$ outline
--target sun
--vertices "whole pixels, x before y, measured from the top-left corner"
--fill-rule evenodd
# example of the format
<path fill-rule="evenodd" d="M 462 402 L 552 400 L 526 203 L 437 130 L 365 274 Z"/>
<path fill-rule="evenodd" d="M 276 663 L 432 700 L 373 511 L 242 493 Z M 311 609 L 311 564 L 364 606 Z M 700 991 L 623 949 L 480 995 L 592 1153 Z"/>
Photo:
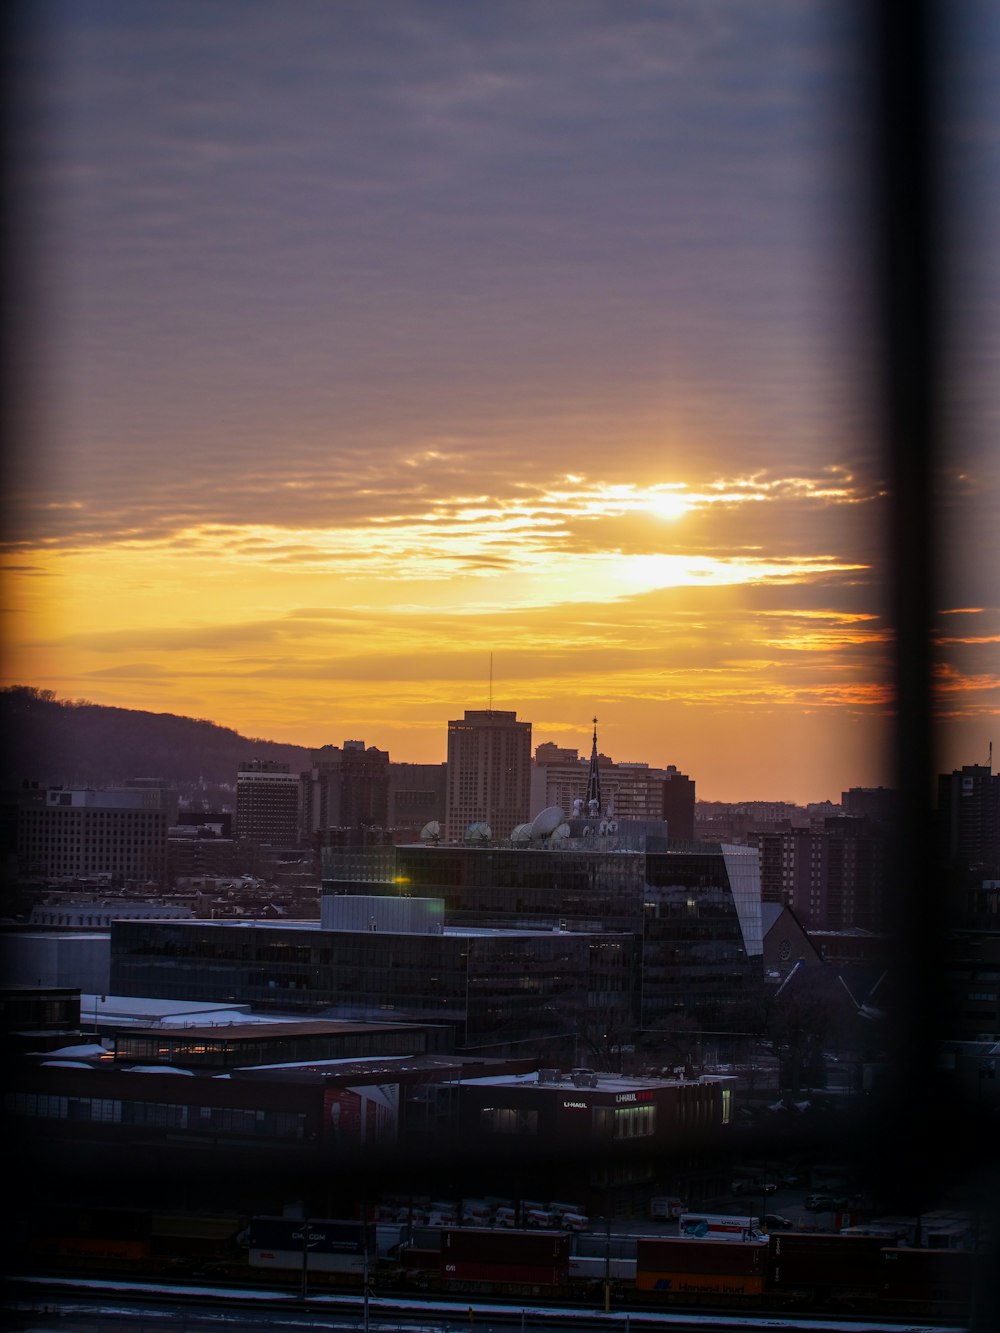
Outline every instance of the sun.
<path fill-rule="evenodd" d="M 647 497 L 645 507 L 654 515 L 665 520 L 675 520 L 684 516 L 692 506 L 689 498 L 675 489 L 651 490 Z"/>

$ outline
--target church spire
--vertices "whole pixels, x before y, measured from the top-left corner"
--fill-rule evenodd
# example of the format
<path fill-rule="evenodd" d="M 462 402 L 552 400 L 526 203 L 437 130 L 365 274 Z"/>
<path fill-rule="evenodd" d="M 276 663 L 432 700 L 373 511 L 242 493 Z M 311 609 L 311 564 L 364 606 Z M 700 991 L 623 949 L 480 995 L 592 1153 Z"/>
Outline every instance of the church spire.
<path fill-rule="evenodd" d="M 592 814 L 600 814 L 602 809 L 601 793 L 597 741 L 597 720 L 596 715 L 593 720 L 594 728 L 586 801 L 587 813 Z"/>

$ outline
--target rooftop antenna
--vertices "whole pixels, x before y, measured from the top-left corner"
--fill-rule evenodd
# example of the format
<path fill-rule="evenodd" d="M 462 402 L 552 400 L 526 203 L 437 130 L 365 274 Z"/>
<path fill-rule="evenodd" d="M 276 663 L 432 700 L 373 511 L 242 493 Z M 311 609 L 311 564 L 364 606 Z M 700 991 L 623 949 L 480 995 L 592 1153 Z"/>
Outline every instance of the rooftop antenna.
<path fill-rule="evenodd" d="M 493 655 L 491 651 L 490 658 L 489 687 L 489 712 L 492 713 L 493 668 Z"/>

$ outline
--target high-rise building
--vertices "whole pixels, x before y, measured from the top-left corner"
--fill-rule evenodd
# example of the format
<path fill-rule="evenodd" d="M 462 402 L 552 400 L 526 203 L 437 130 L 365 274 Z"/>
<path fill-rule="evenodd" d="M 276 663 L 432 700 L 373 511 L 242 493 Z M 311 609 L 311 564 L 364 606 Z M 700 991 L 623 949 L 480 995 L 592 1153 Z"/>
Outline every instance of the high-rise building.
<path fill-rule="evenodd" d="M 235 838 L 258 844 L 293 844 L 299 842 L 302 826 L 302 782 L 299 774 L 289 772 L 289 765 L 273 761 L 254 759 L 240 763 L 237 776 Z"/>
<path fill-rule="evenodd" d="M 446 839 L 458 839 L 475 823 L 486 824 L 495 838 L 506 838 L 516 826 L 529 819 L 531 782 L 531 722 L 517 720 L 515 711 L 465 710 L 464 718 L 448 722 Z"/>
<path fill-rule="evenodd" d="M 824 819 L 822 826 L 801 827 L 786 822 L 784 826 L 760 827 L 747 833 L 747 842 L 760 850 L 762 900 L 789 906 L 806 928 L 836 930 L 858 927 L 876 931 L 884 925 L 883 889 L 888 849 L 885 827 L 865 818 L 842 816 Z"/>
<path fill-rule="evenodd" d="M 938 781 L 938 811 L 942 854 L 948 861 L 968 867 L 1000 867 L 1000 774 L 993 775 L 990 765 L 966 765 L 950 774 L 940 775 Z"/>
<path fill-rule="evenodd" d="M 333 828 L 357 829 L 367 827 L 386 827 L 389 821 L 390 762 L 388 753 L 358 740 L 345 740 L 342 747 L 328 745 L 312 752 L 310 772 L 305 776 L 305 822 L 309 832 L 321 832 Z"/>
<path fill-rule="evenodd" d="M 662 817 L 666 822 L 671 840 L 694 840 L 695 781 L 671 765 L 667 769 L 663 782 L 662 795 Z"/>

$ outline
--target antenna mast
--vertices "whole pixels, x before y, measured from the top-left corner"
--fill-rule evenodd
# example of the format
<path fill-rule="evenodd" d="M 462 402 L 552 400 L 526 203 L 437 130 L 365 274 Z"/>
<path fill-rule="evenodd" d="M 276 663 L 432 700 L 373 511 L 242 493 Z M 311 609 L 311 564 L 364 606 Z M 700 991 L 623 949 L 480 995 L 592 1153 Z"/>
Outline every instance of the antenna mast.
<path fill-rule="evenodd" d="M 492 713 L 493 670 L 493 655 L 491 651 L 490 658 L 489 685 L 489 712 Z"/>

